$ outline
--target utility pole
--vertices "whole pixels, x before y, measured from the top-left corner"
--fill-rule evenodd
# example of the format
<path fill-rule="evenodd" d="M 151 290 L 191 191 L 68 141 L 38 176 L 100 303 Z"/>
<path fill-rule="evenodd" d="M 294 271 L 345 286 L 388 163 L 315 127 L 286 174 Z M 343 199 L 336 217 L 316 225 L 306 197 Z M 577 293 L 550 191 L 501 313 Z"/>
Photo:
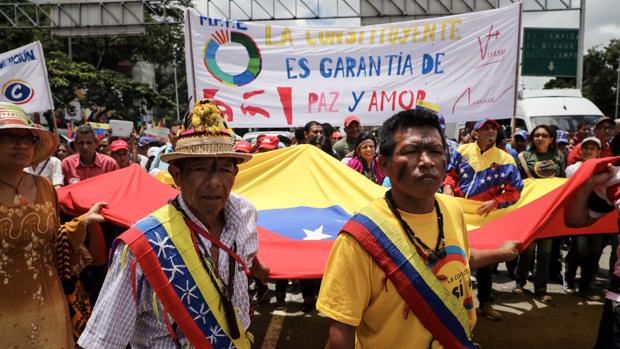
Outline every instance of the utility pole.
<path fill-rule="evenodd" d="M 177 121 L 180 121 L 179 99 L 178 92 L 178 87 L 177 70 L 177 66 L 176 53 L 173 57 L 174 80 L 175 89 L 176 109 L 176 117 Z"/>
<path fill-rule="evenodd" d="M 581 0 L 580 5 L 580 20 L 579 31 L 578 46 L 577 65 L 576 88 L 580 90 L 582 89 L 583 81 L 583 58 L 584 44 L 585 20 L 586 0 Z"/>
<path fill-rule="evenodd" d="M 619 102 L 620 86 L 620 53 L 619 51 L 618 63 L 617 76 L 616 93 L 615 112 L 614 116 L 616 120 L 618 117 L 618 106 Z"/>

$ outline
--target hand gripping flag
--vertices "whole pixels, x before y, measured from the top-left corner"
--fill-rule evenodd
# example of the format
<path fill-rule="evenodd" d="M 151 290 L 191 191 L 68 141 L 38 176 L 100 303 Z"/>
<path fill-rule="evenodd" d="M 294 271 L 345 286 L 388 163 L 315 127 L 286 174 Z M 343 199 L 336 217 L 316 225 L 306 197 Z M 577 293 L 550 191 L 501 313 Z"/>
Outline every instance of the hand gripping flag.
<path fill-rule="evenodd" d="M 382 196 L 385 190 L 315 147 L 301 145 L 257 155 L 249 162 L 241 166 L 233 191 L 251 200 L 258 209 L 259 258 L 268 265 L 272 278 L 316 278 L 321 276 L 334 238 L 345 221 L 375 198 Z M 515 206 L 493 212 L 488 218 L 481 218 L 473 213 L 478 202 L 460 201 L 466 215 L 471 246 L 477 248 L 497 248 L 504 240 L 519 240 L 526 246 L 535 239 L 556 236 L 611 232 L 617 231 L 617 213 L 611 213 L 589 228 L 571 229 L 565 226 L 563 209 L 574 191 L 606 163 L 615 159 L 600 159 L 586 162 L 570 180 L 534 180 L 525 184 L 521 200 Z M 137 164 L 126 168 L 85 180 L 58 190 L 59 202 L 70 214 L 82 214 L 97 201 L 106 201 L 110 205 L 103 210 L 103 215 L 112 222 L 127 227 L 161 207 L 179 192 L 148 175 Z"/>

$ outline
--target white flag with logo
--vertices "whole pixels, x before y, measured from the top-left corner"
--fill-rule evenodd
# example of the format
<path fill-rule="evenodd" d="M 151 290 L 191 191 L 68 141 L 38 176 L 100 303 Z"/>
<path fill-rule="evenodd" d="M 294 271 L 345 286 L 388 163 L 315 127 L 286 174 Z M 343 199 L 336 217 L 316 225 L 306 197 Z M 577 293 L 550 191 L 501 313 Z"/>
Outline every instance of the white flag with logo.
<path fill-rule="evenodd" d="M 0 54 L 0 101 L 13 103 L 23 108 L 27 113 L 40 112 L 46 111 L 54 108 L 51 92 L 49 85 L 47 71 L 42 47 L 39 41 L 32 43 L 4 53 Z"/>

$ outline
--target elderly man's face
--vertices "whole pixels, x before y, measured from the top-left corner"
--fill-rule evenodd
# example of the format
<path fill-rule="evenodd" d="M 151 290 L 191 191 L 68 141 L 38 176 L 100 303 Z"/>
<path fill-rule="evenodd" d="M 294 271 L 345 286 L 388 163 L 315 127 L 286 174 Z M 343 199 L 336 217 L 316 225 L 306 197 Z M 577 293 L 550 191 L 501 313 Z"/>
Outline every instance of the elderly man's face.
<path fill-rule="evenodd" d="M 174 179 L 176 184 L 181 190 L 184 200 L 191 209 L 202 214 L 217 214 L 223 209 L 229 197 L 238 170 L 235 160 L 230 158 L 189 158 L 184 160 L 181 169 L 174 164 L 170 166 L 170 172 Z"/>

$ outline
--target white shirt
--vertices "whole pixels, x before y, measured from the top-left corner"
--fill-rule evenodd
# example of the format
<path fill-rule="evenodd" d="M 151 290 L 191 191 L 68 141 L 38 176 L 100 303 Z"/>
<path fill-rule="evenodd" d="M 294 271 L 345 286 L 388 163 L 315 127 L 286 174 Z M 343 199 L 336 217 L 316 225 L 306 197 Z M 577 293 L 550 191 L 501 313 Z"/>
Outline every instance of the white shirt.
<path fill-rule="evenodd" d="M 580 161 L 568 166 L 565 170 L 566 176 L 568 178 L 572 177 L 573 174 L 580 168 L 583 163 L 584 162 Z"/>
<path fill-rule="evenodd" d="M 28 167 L 24 169 L 25 172 L 44 177 L 47 177 L 51 181 L 54 186 L 62 186 L 64 182 L 64 178 L 62 170 L 61 162 L 62 161 L 52 155 L 50 158 L 39 163 L 34 166 Z"/>

